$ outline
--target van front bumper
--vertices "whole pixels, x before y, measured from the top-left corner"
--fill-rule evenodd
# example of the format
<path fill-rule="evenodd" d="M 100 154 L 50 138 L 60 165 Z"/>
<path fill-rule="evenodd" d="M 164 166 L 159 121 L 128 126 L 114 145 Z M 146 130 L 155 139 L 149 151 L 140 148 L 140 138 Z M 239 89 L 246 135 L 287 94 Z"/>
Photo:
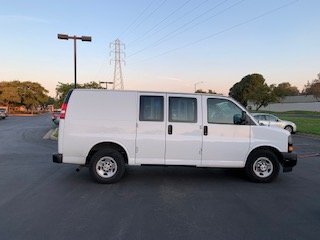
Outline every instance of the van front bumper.
<path fill-rule="evenodd" d="M 297 154 L 293 153 L 283 152 L 285 153 L 282 153 L 283 160 L 282 160 L 281 164 L 283 168 L 283 172 L 288 172 L 292 171 L 292 169 L 297 163 Z"/>
<path fill-rule="evenodd" d="M 57 154 L 53 154 L 53 162 L 58 163 L 62 163 L 63 161 L 63 155 L 58 153 Z"/>

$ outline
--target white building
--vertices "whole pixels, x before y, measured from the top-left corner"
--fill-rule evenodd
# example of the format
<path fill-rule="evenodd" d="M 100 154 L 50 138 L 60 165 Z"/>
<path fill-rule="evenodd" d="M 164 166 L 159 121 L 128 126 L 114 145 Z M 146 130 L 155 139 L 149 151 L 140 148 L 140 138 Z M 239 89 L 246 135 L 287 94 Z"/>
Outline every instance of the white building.
<path fill-rule="evenodd" d="M 316 99 L 314 96 L 310 95 L 302 95 L 298 96 L 288 96 L 282 99 L 281 99 L 279 103 L 271 103 L 267 106 L 266 107 L 262 107 L 258 110 L 264 111 L 262 110 L 268 111 L 281 112 L 290 111 L 294 111 L 298 110 L 303 111 L 315 111 L 320 112 L 320 99 Z M 256 106 L 251 103 L 253 102 L 249 102 L 248 106 L 249 110 L 251 106 L 252 109 L 256 109 Z"/>

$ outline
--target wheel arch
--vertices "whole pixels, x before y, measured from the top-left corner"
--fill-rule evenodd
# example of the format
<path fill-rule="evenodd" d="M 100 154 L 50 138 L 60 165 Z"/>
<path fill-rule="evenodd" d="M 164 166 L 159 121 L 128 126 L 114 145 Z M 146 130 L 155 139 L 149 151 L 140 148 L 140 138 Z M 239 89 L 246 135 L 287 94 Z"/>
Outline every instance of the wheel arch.
<path fill-rule="evenodd" d="M 105 141 L 107 142 L 101 142 L 94 145 L 90 150 L 86 158 L 86 164 L 87 166 L 90 162 L 92 157 L 97 151 L 105 149 L 113 149 L 119 151 L 123 156 L 126 164 L 128 164 L 128 154 L 125 148 L 121 145 L 119 143 L 111 142 Z"/>
<path fill-rule="evenodd" d="M 278 161 L 281 165 L 283 162 L 283 157 L 280 151 L 276 148 L 272 146 L 261 146 L 257 147 L 250 152 L 247 157 L 246 162 L 246 164 L 251 155 L 258 151 L 263 150 L 267 150 L 273 152 L 276 156 L 278 160 Z"/>

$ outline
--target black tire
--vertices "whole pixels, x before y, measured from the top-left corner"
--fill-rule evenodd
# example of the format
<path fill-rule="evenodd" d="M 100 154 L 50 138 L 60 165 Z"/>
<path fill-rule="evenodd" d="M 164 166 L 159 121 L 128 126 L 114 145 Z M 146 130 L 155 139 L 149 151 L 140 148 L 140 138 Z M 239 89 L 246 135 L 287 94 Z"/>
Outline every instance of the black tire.
<path fill-rule="evenodd" d="M 287 125 L 284 129 L 290 132 L 290 134 L 293 134 L 293 127 L 289 125 Z"/>
<path fill-rule="evenodd" d="M 261 183 L 268 183 L 274 180 L 278 175 L 280 167 L 279 164 L 277 156 L 271 151 L 267 150 L 257 150 L 250 154 L 248 158 L 246 163 L 245 170 L 246 174 L 251 181 Z"/>
<path fill-rule="evenodd" d="M 112 149 L 104 149 L 106 150 L 101 150 L 95 153 L 92 157 L 90 162 L 89 171 L 91 176 L 96 182 L 105 184 L 114 183 L 120 180 L 124 174 L 125 170 L 125 163 L 123 155 L 116 150 Z"/>

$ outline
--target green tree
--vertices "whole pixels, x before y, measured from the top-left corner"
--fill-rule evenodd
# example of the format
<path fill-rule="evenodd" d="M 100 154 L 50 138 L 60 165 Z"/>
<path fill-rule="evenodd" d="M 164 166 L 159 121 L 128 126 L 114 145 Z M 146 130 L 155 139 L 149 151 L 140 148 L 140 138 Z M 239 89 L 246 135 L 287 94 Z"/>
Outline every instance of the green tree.
<path fill-rule="evenodd" d="M 0 82 L 0 103 L 5 105 L 8 107 L 8 111 L 10 111 L 10 106 L 19 104 L 21 101 L 21 97 L 18 92 L 18 87 L 20 83 L 19 81 L 13 81 L 9 82 L 7 81 L 4 81 Z"/>
<path fill-rule="evenodd" d="M 198 89 L 194 92 L 197 93 L 205 93 L 212 94 L 216 94 L 216 92 L 211 90 L 212 89 L 208 89 L 208 92 L 205 92 L 207 91 L 200 89 Z"/>
<path fill-rule="evenodd" d="M 4 82 L 0 82 L 0 103 L 7 106 L 8 108 L 8 112 L 10 112 L 10 108 L 11 106 L 19 104 L 21 100 L 19 95 L 18 92 L 18 88 L 17 88 L 20 82 L 18 81 L 12 81 L 10 82 L 6 81 L 2 81 Z"/>
<path fill-rule="evenodd" d="M 47 90 L 40 84 L 36 82 L 33 82 L 27 81 L 25 82 L 21 82 L 19 88 L 18 86 L 18 91 L 21 98 L 21 105 L 25 106 L 28 111 L 31 110 L 32 114 L 36 108 L 40 106 L 44 107 L 44 106 L 48 100 L 48 90 Z"/>
<path fill-rule="evenodd" d="M 74 84 L 68 83 L 64 83 L 58 82 L 58 85 L 56 87 L 56 97 L 57 105 L 60 106 L 62 105 L 63 101 L 65 98 L 67 94 L 70 90 L 74 88 Z M 77 83 L 77 87 L 79 87 L 78 85 Z"/>
<path fill-rule="evenodd" d="M 310 84 L 309 80 L 308 82 L 305 86 L 304 91 L 303 89 L 303 94 L 309 95 L 313 95 L 315 98 L 319 99 L 320 97 L 320 72 L 318 75 L 318 79 L 314 79 Z"/>
<path fill-rule="evenodd" d="M 284 82 L 279 84 L 275 87 L 274 88 L 273 90 L 275 95 L 281 98 L 285 97 L 286 96 L 296 96 L 300 93 L 297 87 L 295 86 L 290 86 L 292 85 L 288 82 Z"/>
<path fill-rule="evenodd" d="M 211 89 L 208 89 L 208 93 L 211 94 L 218 94 L 216 92 Z"/>
<path fill-rule="evenodd" d="M 60 81 L 56 87 L 56 101 L 58 106 L 61 106 L 68 92 L 72 89 L 74 89 L 74 84 L 70 83 L 62 83 Z M 77 88 L 94 89 L 100 89 L 102 88 L 99 83 L 92 81 L 91 82 L 82 84 L 77 84 Z"/>
<path fill-rule="evenodd" d="M 40 106 L 44 106 L 48 99 L 47 95 L 48 91 L 38 83 L 28 81 L 24 82 L 16 81 L 4 81 L 0 83 L 0 102 L 8 106 L 8 110 L 12 106 L 25 106 L 29 110 L 34 111 L 34 109 Z"/>
<path fill-rule="evenodd" d="M 83 85 L 80 85 L 80 88 L 93 89 L 100 89 L 102 88 L 99 83 L 95 82 L 96 81 L 92 81 L 88 83 L 84 83 Z"/>
<path fill-rule="evenodd" d="M 207 92 L 201 89 L 198 89 L 194 92 L 197 93 L 205 93 Z"/>
<path fill-rule="evenodd" d="M 244 106 L 247 107 L 248 101 L 252 101 L 255 106 L 256 104 L 256 110 L 260 109 L 263 106 L 267 106 L 271 102 L 276 101 L 277 97 L 273 93 L 273 89 L 266 84 L 264 78 L 261 74 L 253 73 L 255 74 L 250 74 L 246 76 L 239 82 L 235 84 L 231 87 L 229 91 L 229 95 L 238 101 Z"/>
<path fill-rule="evenodd" d="M 49 96 L 47 102 L 44 104 L 49 105 L 55 105 L 56 102 L 54 98 Z"/>

